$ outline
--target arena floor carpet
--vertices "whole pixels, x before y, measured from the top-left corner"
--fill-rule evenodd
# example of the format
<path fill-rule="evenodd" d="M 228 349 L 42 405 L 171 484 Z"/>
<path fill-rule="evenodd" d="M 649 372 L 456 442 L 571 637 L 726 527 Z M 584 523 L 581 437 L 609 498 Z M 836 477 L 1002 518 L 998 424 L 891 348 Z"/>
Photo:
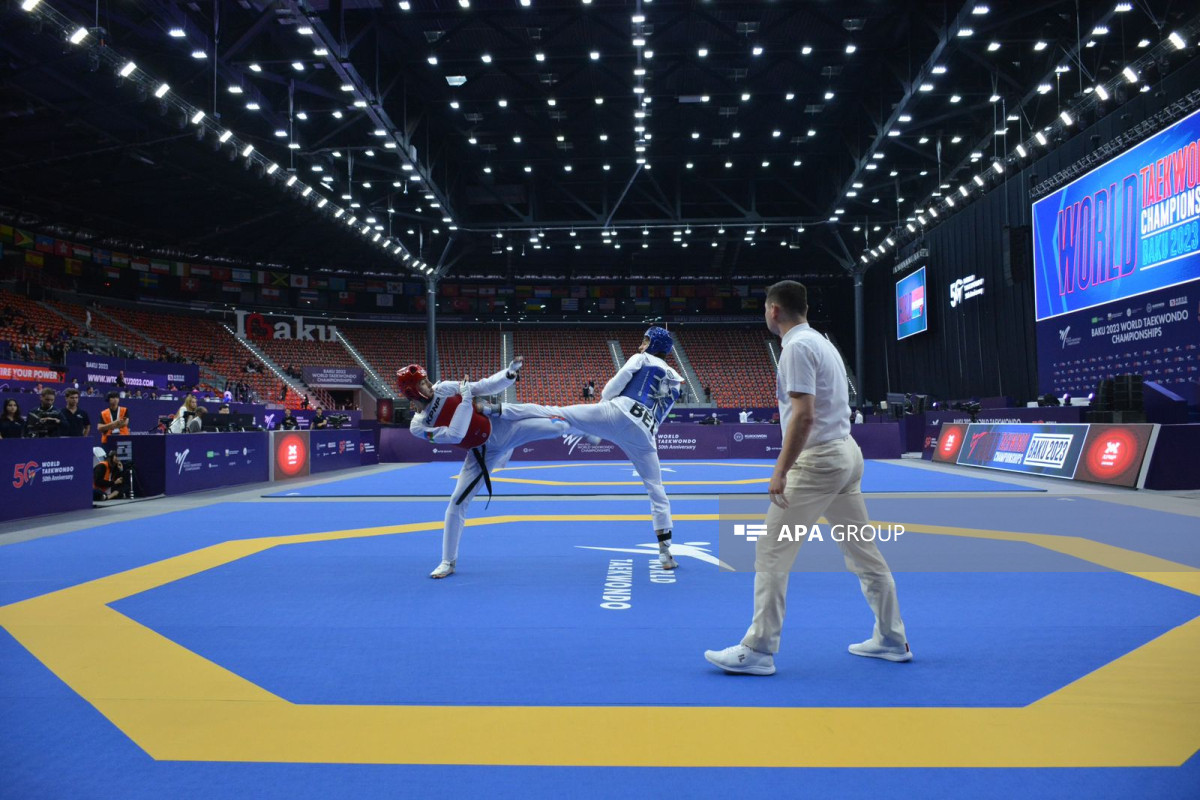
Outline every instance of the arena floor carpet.
<path fill-rule="evenodd" d="M 1200 546 L 1196 516 L 1155 511 L 1088 496 L 1012 494 L 867 498 L 873 520 L 906 524 L 911 538 L 882 545 L 896 568 L 900 598 L 916 660 L 904 665 L 854 658 L 844 648 L 870 634 L 871 619 L 855 579 L 840 568 L 832 542 L 805 544 L 805 572 L 794 576 L 778 674 L 766 680 L 722 675 L 703 660 L 703 649 L 734 644 L 748 624 L 753 576 L 715 567 L 717 500 L 683 496 L 675 501 L 678 572 L 657 570 L 645 498 L 504 499 L 472 508 L 456 575 L 442 582 L 425 577 L 439 559 L 443 502 L 414 499 L 259 499 L 248 490 L 240 498 L 0 546 L 0 776 L 0 797 L 498 797 L 725 796 L 732 793 L 820 797 L 1197 797 L 1200 785 Z M 633 571 L 623 608 L 601 606 L 614 564 Z"/>
<path fill-rule="evenodd" d="M 645 494 L 644 486 L 629 461 L 583 462 L 514 462 L 491 473 L 495 493 L 508 495 L 552 495 Z M 453 491 L 462 462 L 432 462 L 311 486 L 272 492 L 265 497 L 446 497 Z M 750 459 L 731 462 L 662 461 L 663 480 L 669 494 L 763 494 L 775 461 Z M 1044 489 L 973 476 L 923 470 L 893 462 L 869 460 L 865 463 L 863 491 L 867 493 L 918 492 L 1040 492 Z"/>

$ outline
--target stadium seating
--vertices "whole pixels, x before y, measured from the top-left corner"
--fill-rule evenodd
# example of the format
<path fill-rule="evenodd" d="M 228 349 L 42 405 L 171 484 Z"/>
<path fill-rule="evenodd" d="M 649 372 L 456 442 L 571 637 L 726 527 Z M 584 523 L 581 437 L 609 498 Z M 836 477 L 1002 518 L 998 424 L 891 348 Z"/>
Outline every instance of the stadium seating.
<path fill-rule="evenodd" d="M 411 363 L 426 364 L 426 338 L 424 328 L 405 328 L 393 326 L 355 326 L 341 328 L 342 333 L 361 354 L 381 377 L 391 385 L 398 369 Z M 500 349 L 501 334 L 495 331 L 461 330 L 445 328 L 438 331 L 438 357 L 441 368 L 441 377 L 447 379 L 460 379 L 465 376 L 477 379 L 494 373 L 502 367 Z"/>
<path fill-rule="evenodd" d="M 11 312 L 11 320 L 6 324 L 0 324 L 0 340 L 9 340 L 15 353 L 23 344 L 28 344 L 31 349 L 41 342 L 57 342 L 65 329 L 70 336 L 78 335 L 80 326 L 74 326 L 23 295 L 0 289 L 0 310 L 7 307 Z M 21 333 L 24 328 L 33 333 Z"/>
<path fill-rule="evenodd" d="M 603 385 L 616 370 L 606 342 L 615 336 L 612 331 L 531 328 L 514 331 L 515 354 L 524 355 L 529 366 L 516 388 L 517 401 L 558 405 L 584 402 L 583 387 L 590 379 L 596 382 L 596 401 Z"/>
<path fill-rule="evenodd" d="M 712 329 L 687 327 L 678 334 L 689 360 L 701 383 L 700 392 L 707 386 L 711 388 L 713 400 L 720 407 L 737 408 L 775 406 L 775 372 L 766 342 L 771 335 L 764 330 L 722 328 Z"/>

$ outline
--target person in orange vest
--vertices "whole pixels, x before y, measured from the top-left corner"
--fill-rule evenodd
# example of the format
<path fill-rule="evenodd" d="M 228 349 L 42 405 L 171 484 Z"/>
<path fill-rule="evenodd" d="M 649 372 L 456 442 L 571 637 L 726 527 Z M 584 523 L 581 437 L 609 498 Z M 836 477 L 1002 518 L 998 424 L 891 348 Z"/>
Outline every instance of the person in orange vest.
<path fill-rule="evenodd" d="M 116 450 L 109 450 L 106 459 L 95 467 L 93 473 L 93 495 L 95 500 L 109 500 L 129 496 L 129 482 L 127 478 L 127 471 L 118 459 Z"/>
<path fill-rule="evenodd" d="M 443 539 L 443 559 L 429 577 L 439 579 L 447 577 L 455 572 L 458 549 L 470 501 L 483 484 L 491 495 L 491 472 L 504 466 L 515 448 L 536 440 L 553 439 L 565 434 L 575 433 L 561 417 L 509 419 L 505 413 L 514 406 L 507 404 L 490 405 L 478 404 L 475 399 L 501 393 L 514 383 L 523 365 L 523 358 L 518 356 L 509 364 L 508 368 L 480 381 L 441 381 L 432 385 L 425 369 L 417 364 L 408 365 L 397 372 L 397 384 L 402 394 L 409 399 L 415 412 L 410 424 L 410 433 L 435 444 L 453 445 L 469 451 L 446 512 Z"/>
<path fill-rule="evenodd" d="M 120 399 L 119 392 L 111 391 L 107 394 L 108 408 L 102 410 L 100 416 L 101 421 L 98 429 L 101 434 L 101 444 L 106 443 L 110 435 L 114 432 L 119 435 L 129 435 L 129 424 L 128 409 L 119 405 Z"/>

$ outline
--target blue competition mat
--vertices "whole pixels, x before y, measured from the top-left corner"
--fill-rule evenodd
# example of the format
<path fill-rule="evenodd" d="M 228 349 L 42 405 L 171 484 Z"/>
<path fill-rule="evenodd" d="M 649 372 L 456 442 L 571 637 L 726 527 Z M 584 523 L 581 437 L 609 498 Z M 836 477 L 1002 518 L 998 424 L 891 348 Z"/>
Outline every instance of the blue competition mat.
<path fill-rule="evenodd" d="M 562 495 L 645 494 L 644 486 L 629 462 L 514 462 L 492 475 L 496 495 Z M 449 497 L 462 465 L 457 462 L 431 462 L 368 475 L 352 477 L 308 487 L 287 489 L 263 496 L 268 497 L 364 497 L 379 496 L 418 497 Z M 745 459 L 727 462 L 705 461 L 663 461 L 663 481 L 669 494 L 764 494 L 774 460 Z M 985 478 L 935 471 L 907 465 L 868 460 L 864 468 L 863 491 L 868 493 L 993 492 L 1040 492 L 1045 490 Z"/>

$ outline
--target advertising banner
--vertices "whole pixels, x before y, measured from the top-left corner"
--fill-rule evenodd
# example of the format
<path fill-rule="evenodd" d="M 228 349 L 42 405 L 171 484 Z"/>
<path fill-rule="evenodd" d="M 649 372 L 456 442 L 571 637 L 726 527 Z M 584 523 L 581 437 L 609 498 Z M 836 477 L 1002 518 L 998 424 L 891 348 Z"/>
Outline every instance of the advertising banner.
<path fill-rule="evenodd" d="M 267 450 L 267 436 L 263 433 L 202 433 L 170 435 L 165 437 L 166 446 L 165 493 L 171 495 L 238 484 L 268 481 L 269 475 L 269 458 Z"/>
<path fill-rule="evenodd" d="M 1041 423 L 1045 422 L 1068 423 L 1079 423 L 1083 421 L 1083 414 L 1086 408 L 1078 406 L 1060 406 L 1056 407 L 985 409 L 977 414 L 974 421 L 980 423 Z M 967 412 L 955 410 L 924 411 L 924 420 L 926 425 L 940 425 L 944 423 L 960 423 L 964 424 L 972 422 L 971 415 Z"/>
<path fill-rule="evenodd" d="M 319 387 L 362 387 L 364 379 L 364 372 L 362 368 L 342 367 L 316 367 L 304 366 L 302 369 L 303 381 L 310 386 Z"/>
<path fill-rule="evenodd" d="M 361 461 L 360 446 L 361 437 L 359 430 L 314 430 L 309 433 L 311 450 L 310 461 L 310 470 L 312 474 L 360 466 Z"/>
<path fill-rule="evenodd" d="M 0 509 L 0 522 L 49 513 L 90 508 L 92 504 L 92 447 L 90 442 L 81 438 L 52 438 L 48 439 L 0 439 Z"/>
<path fill-rule="evenodd" d="M 274 431 L 269 434 L 271 438 L 270 447 L 272 455 L 271 480 L 276 481 L 288 480 L 309 475 L 311 462 L 309 431 Z"/>
<path fill-rule="evenodd" d="M 70 367 L 67 372 L 67 382 L 78 381 L 81 388 L 90 384 L 95 386 L 98 391 L 106 391 L 117 387 L 118 371 L 103 371 L 78 367 Z M 123 376 L 126 388 L 143 390 L 147 389 L 166 390 L 169 384 L 165 375 L 160 374 L 138 373 L 125 371 Z"/>
<path fill-rule="evenodd" d="M 928 330 L 928 308 L 926 292 L 926 271 L 924 266 L 898 281 L 896 287 L 897 339 L 900 340 Z"/>
<path fill-rule="evenodd" d="M 1092 390 L 1099 379 L 1122 373 L 1139 373 L 1172 389 L 1200 377 L 1200 287 L 1195 282 L 1200 276 L 1200 112 L 1194 113 L 1033 204 L 1035 303 L 1039 357 L 1039 382 L 1043 391 L 1080 393 Z"/>
<path fill-rule="evenodd" d="M 101 373 L 125 371 L 127 380 L 131 372 L 162 377 L 162 388 L 171 385 L 178 387 L 198 385 L 199 381 L 199 367 L 194 364 L 185 364 L 135 359 L 126 359 L 104 355 L 98 355 L 73 351 L 66 354 L 65 361 L 67 367 Z M 91 382 L 99 384 L 110 381 L 95 380 Z"/>
<path fill-rule="evenodd" d="M 1148 424 L 962 424 L 949 423 L 942 426 L 933 454 L 934 461 L 1059 478 L 1130 487 L 1137 486 L 1142 465 L 1147 456 L 1156 426 Z"/>
<path fill-rule="evenodd" d="M 0 381 L 17 381 L 35 383 L 43 382 L 52 383 L 61 383 L 65 378 L 64 373 L 60 370 L 53 367 L 20 363 L 0 363 Z"/>

